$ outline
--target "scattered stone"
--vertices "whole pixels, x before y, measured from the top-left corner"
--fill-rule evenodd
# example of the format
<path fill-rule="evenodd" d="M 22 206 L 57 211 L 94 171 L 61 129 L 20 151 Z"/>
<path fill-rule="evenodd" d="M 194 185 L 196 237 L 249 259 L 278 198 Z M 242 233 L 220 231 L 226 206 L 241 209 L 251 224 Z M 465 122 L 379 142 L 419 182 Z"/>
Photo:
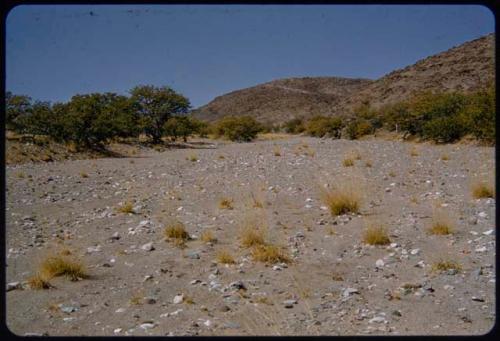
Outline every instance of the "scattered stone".
<path fill-rule="evenodd" d="M 483 247 L 479 247 L 475 249 L 475 252 L 482 253 L 487 251 L 487 249 L 484 245 Z"/>
<path fill-rule="evenodd" d="M 472 299 L 473 301 L 480 302 L 484 302 L 486 301 L 482 298 L 477 297 L 473 296 Z"/>
<path fill-rule="evenodd" d="M 146 304 L 155 304 L 157 302 L 155 298 L 153 297 L 144 297 L 144 299 L 143 299 Z"/>
<path fill-rule="evenodd" d="M 6 289 L 7 292 L 18 289 L 22 289 L 22 286 L 20 282 L 10 282 L 12 283 L 8 283 Z"/>
<path fill-rule="evenodd" d="M 287 308 L 293 308 L 293 304 L 294 305 L 298 303 L 297 300 L 289 299 L 291 300 L 287 300 L 283 301 L 284 307 Z"/>
<path fill-rule="evenodd" d="M 348 297 L 352 295 L 353 294 L 359 294 L 359 290 L 355 288 L 346 288 L 343 292 L 343 294 L 342 292 L 343 297 Z"/>
<path fill-rule="evenodd" d="M 495 230 L 493 229 L 491 229 L 482 233 L 484 235 L 489 235 L 487 236 L 491 235 L 495 235 Z"/>
<path fill-rule="evenodd" d="M 229 287 L 234 290 L 248 290 L 242 281 L 236 281 L 231 283 L 230 283 Z"/>
<path fill-rule="evenodd" d="M 378 259 L 375 264 L 377 268 L 383 268 L 385 264 L 383 260 L 382 259 Z"/>
<path fill-rule="evenodd" d="M 420 249 L 416 248 L 418 249 L 414 249 L 410 251 L 411 256 L 412 255 L 416 255 L 420 254 Z"/>
<path fill-rule="evenodd" d="M 151 251 L 155 250 L 154 245 L 153 247 L 153 242 L 148 242 L 150 243 L 147 243 L 141 246 L 141 249 L 147 251 Z"/>
<path fill-rule="evenodd" d="M 183 294 L 179 294 L 174 297 L 173 302 L 174 304 L 178 304 L 182 303 L 184 299 L 184 295 Z"/>
<path fill-rule="evenodd" d="M 200 256 L 198 252 L 196 251 L 192 251 L 187 254 L 187 258 L 192 259 L 200 259 Z"/>
<path fill-rule="evenodd" d="M 224 328 L 231 329 L 239 329 L 240 327 L 240 325 L 238 323 L 229 321 L 229 322 L 224 323 L 223 326 Z"/>

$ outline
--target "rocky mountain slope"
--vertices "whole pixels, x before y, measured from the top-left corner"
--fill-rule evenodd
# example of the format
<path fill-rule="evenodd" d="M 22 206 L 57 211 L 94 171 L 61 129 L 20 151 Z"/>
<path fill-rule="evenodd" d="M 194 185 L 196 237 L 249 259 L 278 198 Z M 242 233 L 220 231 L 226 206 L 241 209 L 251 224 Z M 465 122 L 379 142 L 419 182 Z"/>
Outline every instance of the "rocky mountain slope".
<path fill-rule="evenodd" d="M 368 100 L 374 107 L 403 100 L 415 93 L 425 90 L 438 91 L 470 91 L 483 86 L 495 79 L 494 33 L 475 40 L 470 41 L 441 53 L 431 56 L 405 68 L 394 71 L 377 80 L 340 78 L 336 77 L 314 77 L 281 79 L 226 94 L 218 97 L 206 105 L 193 111 L 194 116 L 209 122 L 230 114 L 240 115 L 248 114 L 263 122 L 279 123 L 298 116 L 308 117 L 317 114 L 329 115 L 349 112 L 363 101 Z"/>

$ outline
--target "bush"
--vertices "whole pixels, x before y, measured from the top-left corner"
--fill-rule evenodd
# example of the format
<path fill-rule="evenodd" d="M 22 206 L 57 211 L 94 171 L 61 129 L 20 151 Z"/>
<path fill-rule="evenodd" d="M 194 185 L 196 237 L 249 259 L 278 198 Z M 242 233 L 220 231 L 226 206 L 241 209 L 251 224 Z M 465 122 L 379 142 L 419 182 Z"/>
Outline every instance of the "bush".
<path fill-rule="evenodd" d="M 258 133 L 262 131 L 262 127 L 260 123 L 256 121 L 253 117 L 247 116 L 226 116 L 216 123 L 214 128 L 216 136 L 220 137 L 223 136 L 228 139 L 232 141 L 243 142 L 247 142 L 252 141 L 256 137 Z"/>
<path fill-rule="evenodd" d="M 288 121 L 284 124 L 284 130 L 286 133 L 293 134 L 299 134 L 305 131 L 304 119 L 300 118 L 295 118 Z"/>
<path fill-rule="evenodd" d="M 457 117 L 439 117 L 426 122 L 423 126 L 422 133 L 422 138 L 434 140 L 435 142 L 446 143 L 450 143 L 455 141 L 461 138 L 465 132 L 465 128 Z"/>
<path fill-rule="evenodd" d="M 19 132 L 20 127 L 18 124 L 17 119 L 23 116 L 27 113 L 31 111 L 32 105 L 30 97 L 23 95 L 15 95 L 10 92 L 6 92 L 5 101 L 5 118 L 6 128 Z"/>
<path fill-rule="evenodd" d="M 490 143 L 494 143 L 496 134 L 495 131 L 496 109 L 496 98 L 494 85 L 490 85 L 488 88 L 479 90 L 469 96 L 469 101 L 459 114 L 460 119 L 465 127 L 467 127 L 467 132 L 472 134 L 476 138 Z"/>
<path fill-rule="evenodd" d="M 371 134 L 375 131 L 375 129 L 371 124 L 370 122 L 364 119 L 355 119 L 348 124 L 346 129 L 347 137 L 350 139 L 357 139 L 360 137 Z"/>
<path fill-rule="evenodd" d="M 197 127 L 195 123 L 190 117 L 180 116 L 175 116 L 177 117 L 172 117 L 168 119 L 163 128 L 165 135 L 170 137 L 175 142 L 177 138 L 182 137 L 185 143 L 188 139 L 186 138 L 195 133 Z"/>
<path fill-rule="evenodd" d="M 341 130 L 343 127 L 342 119 L 338 117 L 330 117 L 322 116 L 318 115 L 313 117 L 306 122 L 306 130 L 307 134 L 311 136 L 318 137 L 328 136 L 334 138 L 340 138 L 341 134 Z"/>

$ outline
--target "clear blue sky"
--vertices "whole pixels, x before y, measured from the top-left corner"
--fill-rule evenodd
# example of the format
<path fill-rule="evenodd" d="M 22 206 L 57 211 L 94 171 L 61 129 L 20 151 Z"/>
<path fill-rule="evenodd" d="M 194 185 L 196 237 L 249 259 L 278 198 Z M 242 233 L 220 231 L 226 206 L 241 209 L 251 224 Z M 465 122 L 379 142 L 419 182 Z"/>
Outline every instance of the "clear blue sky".
<path fill-rule="evenodd" d="M 242 5 L 106 6 L 61 5 L 31 6 L 25 5 L 13 9 L 7 18 L 6 39 L 6 89 L 18 94 L 26 94 L 38 100 L 67 101 L 73 94 L 108 91 L 126 94 L 130 88 L 138 84 L 169 85 L 189 98 L 193 107 L 197 107 L 224 93 L 280 78 L 310 76 L 335 76 L 376 79 L 393 70 L 412 64 L 418 60 L 494 31 L 494 16 L 487 8 L 479 6 L 406 6 L 366 5 L 362 6 L 330 5 L 246 6 Z"/>

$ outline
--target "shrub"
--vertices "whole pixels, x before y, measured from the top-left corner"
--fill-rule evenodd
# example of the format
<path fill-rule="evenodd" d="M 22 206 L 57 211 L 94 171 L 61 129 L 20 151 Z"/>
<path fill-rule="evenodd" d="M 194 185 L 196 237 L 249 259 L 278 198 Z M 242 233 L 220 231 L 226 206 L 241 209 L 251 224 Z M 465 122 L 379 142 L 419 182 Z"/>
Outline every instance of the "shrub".
<path fill-rule="evenodd" d="M 436 142 L 445 143 L 449 143 L 454 142 L 459 139 L 464 135 L 465 128 L 457 117 L 438 117 L 424 123 L 422 130 L 422 134 L 423 138 L 432 140 Z"/>
<path fill-rule="evenodd" d="M 364 119 L 355 119 L 348 124 L 346 128 L 347 137 L 350 139 L 357 139 L 363 136 L 371 134 L 375 131 L 375 129 L 371 124 L 370 122 Z"/>
<path fill-rule="evenodd" d="M 243 231 L 240 237 L 241 245 L 246 248 L 251 247 L 257 245 L 261 245 L 265 244 L 265 240 L 264 231 L 260 229 L 251 227 L 246 227 Z"/>
<path fill-rule="evenodd" d="M 262 131 L 262 127 L 260 123 L 256 121 L 253 117 L 247 116 L 226 116 L 216 123 L 214 130 L 217 137 L 221 137 L 222 136 L 232 141 L 243 142 L 249 142 L 256 138 L 257 134 Z"/>
<path fill-rule="evenodd" d="M 285 123 L 284 126 L 284 130 L 286 133 L 295 134 L 299 134 L 305 131 L 304 119 L 302 118 L 293 118 Z"/>
<path fill-rule="evenodd" d="M 430 234 L 437 235 L 447 235 L 453 233 L 453 228 L 452 226 L 453 224 L 449 215 L 443 211 L 438 211 L 434 213 L 432 223 L 428 230 L 429 235 Z"/>
<path fill-rule="evenodd" d="M 341 134 L 341 130 L 343 127 L 342 119 L 339 117 L 330 117 L 322 116 L 318 115 L 313 117 L 306 122 L 306 127 L 305 129 L 308 135 L 316 137 L 320 137 L 327 136 L 334 138 L 340 138 Z"/>
<path fill-rule="evenodd" d="M 467 126 L 467 131 L 480 140 L 492 143 L 495 141 L 496 131 L 495 127 L 496 115 L 496 100 L 494 83 L 492 84 L 485 89 L 481 89 L 470 95 L 468 104 L 465 106 L 459 114 L 461 120 L 466 128 Z"/>
<path fill-rule="evenodd" d="M 135 213 L 133 208 L 133 204 L 130 202 L 126 202 L 116 210 L 118 210 L 118 212 L 128 214 L 133 214 Z"/>
<path fill-rule="evenodd" d="M 345 158 L 342 163 L 344 167 L 350 167 L 354 166 L 354 162 L 353 160 L 349 158 Z"/>
<path fill-rule="evenodd" d="M 44 289 L 48 289 L 52 287 L 48 280 L 43 276 L 39 274 L 36 274 L 28 279 L 27 281 L 30 288 L 36 290 Z"/>
<path fill-rule="evenodd" d="M 217 242 L 217 238 L 213 235 L 212 231 L 208 230 L 206 230 L 202 232 L 200 238 L 203 242 L 208 243 L 212 243 Z"/>
<path fill-rule="evenodd" d="M 187 138 L 196 132 L 197 127 L 197 123 L 193 122 L 190 117 L 182 116 L 176 116 L 168 119 L 163 127 L 163 133 L 174 141 L 181 137 L 183 138 L 184 142 L 187 142 Z"/>

